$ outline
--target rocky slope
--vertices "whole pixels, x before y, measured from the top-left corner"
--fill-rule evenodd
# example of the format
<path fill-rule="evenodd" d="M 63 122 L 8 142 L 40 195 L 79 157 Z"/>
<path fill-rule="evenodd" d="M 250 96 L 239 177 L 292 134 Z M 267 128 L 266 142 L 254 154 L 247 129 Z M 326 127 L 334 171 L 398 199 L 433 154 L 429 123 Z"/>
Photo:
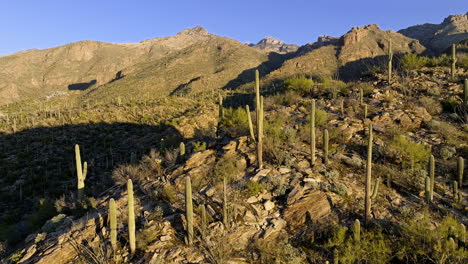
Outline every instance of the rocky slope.
<path fill-rule="evenodd" d="M 447 49 L 454 43 L 458 43 L 464 40 L 468 39 L 468 13 L 461 15 L 453 15 L 446 17 L 441 24 L 430 24 L 428 23 L 409 27 L 398 32 L 410 38 L 416 39 L 418 40 L 435 54 L 439 54 Z"/>
<path fill-rule="evenodd" d="M 297 45 L 284 43 L 283 41 L 277 40 L 271 37 L 266 37 L 261 40 L 256 44 L 250 44 L 252 43 L 247 44 L 248 46 L 267 51 L 272 52 L 284 53 L 295 52 L 300 47 Z"/>

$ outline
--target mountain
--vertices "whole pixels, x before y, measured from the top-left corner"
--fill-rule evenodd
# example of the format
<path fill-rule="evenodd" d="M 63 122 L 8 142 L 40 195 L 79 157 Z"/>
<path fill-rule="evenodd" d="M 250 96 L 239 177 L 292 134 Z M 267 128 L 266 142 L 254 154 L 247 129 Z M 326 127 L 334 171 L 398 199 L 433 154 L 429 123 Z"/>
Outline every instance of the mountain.
<path fill-rule="evenodd" d="M 338 74 L 340 78 L 347 79 L 359 77 L 359 73 L 375 64 L 381 65 L 387 53 L 388 45 L 390 39 L 392 40 L 393 50 L 394 54 L 401 54 L 409 52 L 422 53 L 425 49 L 418 40 L 412 39 L 391 30 L 383 31 L 376 24 L 359 27 L 352 28 L 352 29 L 340 38 L 325 36 L 320 37 L 316 42 L 302 46 L 297 52 L 296 57 L 286 61 L 281 67 L 270 74 L 271 79 L 283 78 L 298 72 L 309 75 L 329 75 Z"/>
<path fill-rule="evenodd" d="M 468 39 L 468 13 L 461 15 L 453 15 L 449 16 L 440 24 L 432 24 L 428 23 L 420 25 L 415 25 L 399 31 L 398 32 L 408 37 L 419 40 L 424 45 L 432 52 L 436 54 L 439 54 L 448 48 L 454 43 L 458 43 L 464 40 Z"/>
<path fill-rule="evenodd" d="M 284 43 L 283 41 L 277 40 L 271 37 L 266 37 L 261 40 L 256 44 L 247 43 L 248 46 L 253 47 L 258 49 L 272 52 L 285 53 L 294 52 L 298 50 L 299 46 L 297 45 Z"/>
<path fill-rule="evenodd" d="M 106 43 L 94 41 L 82 41 L 54 48 L 42 50 L 37 50 L 0 57 L 0 104 L 5 104 L 24 99 L 42 97 L 56 91 L 76 93 L 76 91 L 92 91 L 92 95 L 99 95 L 105 85 L 105 94 L 117 94 L 122 95 L 139 93 L 144 89 L 149 88 L 151 92 L 159 91 L 163 95 L 168 95 L 179 87 L 208 88 L 220 88 L 236 77 L 246 69 L 253 68 L 268 60 L 268 55 L 259 50 L 248 47 L 237 41 L 230 39 L 210 34 L 201 26 L 179 32 L 174 36 L 146 40 L 139 43 L 122 44 Z"/>

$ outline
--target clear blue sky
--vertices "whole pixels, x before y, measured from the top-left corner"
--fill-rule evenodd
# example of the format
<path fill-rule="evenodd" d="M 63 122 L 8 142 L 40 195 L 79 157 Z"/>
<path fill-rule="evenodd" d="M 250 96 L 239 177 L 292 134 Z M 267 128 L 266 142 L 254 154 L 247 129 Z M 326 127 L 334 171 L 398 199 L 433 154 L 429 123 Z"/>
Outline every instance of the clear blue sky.
<path fill-rule="evenodd" d="M 195 0 L 189 1 L 167 0 L 163 1 L 153 0 L 136 0 L 130 1 L 108 0 L 0 0 L 0 56 L 21 50 L 33 48 L 48 48 L 82 40 L 95 40 L 109 42 L 136 42 L 150 38 L 173 35 L 185 28 L 200 25 L 204 27 L 211 33 L 229 37 L 244 42 L 256 42 L 266 36 L 271 36 L 289 43 L 302 44 L 315 41 L 319 35 L 339 36 L 347 32 L 351 27 L 376 23 L 383 29 L 397 30 L 411 25 L 425 23 L 439 23 L 450 14 L 460 14 L 468 12 L 468 0 L 393 0 L 389 1 L 375 0 L 284 0 L 280 1 L 272 0 Z"/>

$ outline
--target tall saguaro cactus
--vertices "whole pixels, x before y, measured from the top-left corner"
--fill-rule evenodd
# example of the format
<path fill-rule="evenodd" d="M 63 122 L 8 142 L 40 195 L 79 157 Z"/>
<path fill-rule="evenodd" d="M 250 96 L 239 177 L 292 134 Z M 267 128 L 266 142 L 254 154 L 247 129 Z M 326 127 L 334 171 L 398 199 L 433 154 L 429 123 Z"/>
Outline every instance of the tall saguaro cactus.
<path fill-rule="evenodd" d="M 459 157 L 458 159 L 457 166 L 458 175 L 457 176 L 458 184 L 461 190 L 463 189 L 463 183 L 464 165 L 464 161 L 463 157 Z"/>
<path fill-rule="evenodd" d="M 352 228 L 353 237 L 356 242 L 360 241 L 360 237 L 361 229 L 360 222 L 357 218 L 353 223 Z"/>
<path fill-rule="evenodd" d="M 465 79 L 464 82 L 463 98 L 463 101 L 465 105 L 468 105 L 468 79 Z"/>
<path fill-rule="evenodd" d="M 310 139 L 311 143 L 310 147 L 311 151 L 311 163 L 312 167 L 315 163 L 316 155 L 316 144 L 315 125 L 315 110 L 316 112 L 315 105 L 315 99 L 312 99 L 311 106 L 311 112 L 310 116 L 311 120 L 311 125 L 310 130 L 311 128 L 310 135 Z"/>
<path fill-rule="evenodd" d="M 425 198 L 427 203 L 429 203 L 431 200 L 431 182 L 430 177 L 427 176 L 425 179 Z"/>
<path fill-rule="evenodd" d="M 114 252 L 117 246 L 117 213 L 115 200 L 112 197 L 109 202 L 109 213 L 110 233 L 110 242 L 112 246 L 112 250 L 113 248 Z"/>
<path fill-rule="evenodd" d="M 82 165 L 81 161 L 80 148 L 78 144 L 76 144 L 75 147 L 75 156 L 77 175 L 77 179 L 78 199 L 82 200 L 84 191 L 85 185 L 85 181 L 87 174 L 87 162 L 86 162 Z"/>
<path fill-rule="evenodd" d="M 392 41 L 390 38 L 389 42 L 388 53 L 388 82 L 390 83 L 392 75 L 392 70 L 393 54 Z"/>
<path fill-rule="evenodd" d="M 192 195 L 191 180 L 189 176 L 187 176 L 186 179 L 185 189 L 186 207 L 186 214 L 187 228 L 186 226 L 187 232 L 187 245 L 191 245 L 193 241 L 193 236 L 194 232 L 193 227 L 193 210 Z"/>
<path fill-rule="evenodd" d="M 325 129 L 323 133 L 323 144 L 324 150 L 323 148 L 324 154 L 323 152 L 324 158 L 324 164 L 328 164 L 328 154 L 329 138 L 329 134 L 327 129 Z"/>
<path fill-rule="evenodd" d="M 365 188 L 365 220 L 366 226 L 371 216 L 371 183 L 372 161 L 372 157 L 373 135 L 373 131 L 372 124 L 369 124 L 369 133 L 367 151 L 366 175 Z"/>
<path fill-rule="evenodd" d="M 256 141 L 254 131 L 251 115 L 249 105 L 246 105 L 246 111 L 248 119 L 249 130 L 250 134 L 251 137 L 254 142 Z"/>
<path fill-rule="evenodd" d="M 433 198 L 434 188 L 435 168 L 435 160 L 433 155 L 430 156 L 429 164 L 429 168 L 430 186 L 430 199 L 432 202 Z"/>
<path fill-rule="evenodd" d="M 451 63 L 451 77 L 453 78 L 455 77 L 456 65 L 457 60 L 456 55 L 456 45 L 454 44 L 452 44 L 452 52 L 451 56 L 452 54 Z"/>
<path fill-rule="evenodd" d="M 130 178 L 127 182 L 128 207 L 128 225 L 129 239 L 129 243 L 131 254 L 134 254 L 136 249 L 136 240 L 135 233 L 136 229 L 135 224 L 135 216 L 134 201 L 133 184 L 131 179 Z"/>
<path fill-rule="evenodd" d="M 229 220 L 228 219 L 228 212 L 227 195 L 227 182 L 226 177 L 223 177 L 223 223 L 226 228 L 228 227 Z"/>
<path fill-rule="evenodd" d="M 259 72 L 257 69 L 255 72 L 255 81 L 256 103 L 256 107 L 257 129 L 257 156 L 258 168 L 261 169 L 263 168 L 263 158 L 262 147 L 263 139 L 262 141 L 263 133 L 263 103 L 260 94 Z"/>

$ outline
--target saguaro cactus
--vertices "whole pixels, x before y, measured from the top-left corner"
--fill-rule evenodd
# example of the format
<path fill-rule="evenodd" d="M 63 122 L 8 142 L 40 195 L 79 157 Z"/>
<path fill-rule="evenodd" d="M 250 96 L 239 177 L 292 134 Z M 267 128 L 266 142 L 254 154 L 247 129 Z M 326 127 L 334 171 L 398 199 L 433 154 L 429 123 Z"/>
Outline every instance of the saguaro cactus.
<path fill-rule="evenodd" d="M 455 201 L 457 200 L 458 196 L 458 183 L 457 181 L 453 181 L 453 197 Z"/>
<path fill-rule="evenodd" d="M 87 174 L 87 164 L 86 162 L 82 165 L 81 161 L 80 148 L 78 144 L 76 144 L 75 147 L 75 158 L 76 162 L 77 178 L 78 200 L 83 198 L 84 189 L 85 185 L 85 181 Z M 84 171 L 83 169 L 84 166 Z"/>
<path fill-rule="evenodd" d="M 254 142 L 256 141 L 254 131 L 251 115 L 249 105 L 246 105 L 246 111 L 248 119 L 249 130 L 250 134 L 251 137 Z"/>
<path fill-rule="evenodd" d="M 128 205 L 128 225 L 129 239 L 129 243 L 131 254 L 134 254 L 136 249 L 136 245 L 135 230 L 136 230 L 135 223 L 135 216 L 134 201 L 133 184 L 131 179 L 130 178 L 127 182 Z"/>
<path fill-rule="evenodd" d="M 463 183 L 464 165 L 464 161 L 463 157 L 459 157 L 458 159 L 457 166 L 458 175 L 457 176 L 458 182 L 460 189 L 463 189 Z"/>
<path fill-rule="evenodd" d="M 219 117 L 220 119 L 224 117 L 223 104 L 223 98 L 221 94 L 219 94 Z"/>
<path fill-rule="evenodd" d="M 109 213 L 110 233 L 110 242 L 112 246 L 113 250 L 115 250 L 117 245 L 117 213 L 115 200 L 112 197 L 109 202 Z"/>
<path fill-rule="evenodd" d="M 431 200 L 431 182 L 430 177 L 427 176 L 425 179 L 425 198 L 427 203 L 429 203 Z"/>
<path fill-rule="evenodd" d="M 258 124 L 257 144 L 257 150 L 258 168 L 261 169 L 263 168 L 263 135 L 264 117 L 263 100 L 263 96 L 261 96 L 260 99 L 260 106 Z"/>
<path fill-rule="evenodd" d="M 179 146 L 179 156 L 181 161 L 183 161 L 185 158 L 186 150 L 185 145 L 182 141 Z"/>
<path fill-rule="evenodd" d="M 364 114 L 363 118 L 366 119 L 368 114 L 368 108 L 367 104 L 364 104 Z"/>
<path fill-rule="evenodd" d="M 311 109 L 310 120 L 311 118 L 310 136 L 311 146 L 310 144 L 311 154 L 311 164 L 313 165 L 315 164 L 316 154 L 316 144 L 315 125 L 315 99 L 312 99 L 311 105 Z"/>
<path fill-rule="evenodd" d="M 353 237 L 356 242 L 360 241 L 360 235 L 361 229 L 360 222 L 357 218 L 353 223 L 352 228 Z"/>
<path fill-rule="evenodd" d="M 433 198 L 434 188 L 435 168 L 435 160 L 433 155 L 430 156 L 429 164 L 429 168 L 430 186 L 430 199 L 432 202 Z"/>
<path fill-rule="evenodd" d="M 325 129 L 323 133 L 323 138 L 324 154 L 324 164 L 328 164 L 328 152 L 329 138 L 329 134 L 327 129 Z"/>
<path fill-rule="evenodd" d="M 202 237 L 205 238 L 207 234 L 207 225 L 208 225 L 206 212 L 206 208 L 204 204 L 202 204 L 201 207 L 201 229 Z"/>
<path fill-rule="evenodd" d="M 228 212 L 227 195 L 227 180 L 225 176 L 223 179 L 223 223 L 226 228 L 227 228 L 229 223 L 228 216 Z"/>
<path fill-rule="evenodd" d="M 456 65 L 457 60 L 456 55 L 456 45 L 454 44 L 452 44 L 452 52 L 451 56 L 452 54 L 451 63 L 451 77 L 453 78 L 455 77 Z"/>
<path fill-rule="evenodd" d="M 378 189 L 380 184 L 380 178 L 376 178 L 375 184 L 372 190 L 371 199 L 372 200 L 373 200 L 377 197 L 378 193 Z"/>
<path fill-rule="evenodd" d="M 392 45 L 392 41 L 390 38 L 389 42 L 388 53 L 388 82 L 390 82 L 391 81 L 392 73 L 393 51 Z"/>
<path fill-rule="evenodd" d="M 191 180 L 189 176 L 187 176 L 186 179 L 185 191 L 186 205 L 186 214 L 187 228 L 186 226 L 187 234 L 187 245 L 191 245 L 193 241 L 193 233 L 194 235 L 193 226 L 193 210 L 192 195 Z"/>
<path fill-rule="evenodd" d="M 371 183 L 372 161 L 372 157 L 373 135 L 373 131 L 372 124 L 369 124 L 369 133 L 367 151 L 366 175 L 365 196 L 365 223 L 367 224 L 370 219 L 371 215 Z"/>
<path fill-rule="evenodd" d="M 255 81 L 256 103 L 256 107 L 257 129 L 257 156 L 258 168 L 261 169 L 263 168 L 262 149 L 263 125 L 263 100 L 260 95 L 259 70 L 255 70 Z"/>

